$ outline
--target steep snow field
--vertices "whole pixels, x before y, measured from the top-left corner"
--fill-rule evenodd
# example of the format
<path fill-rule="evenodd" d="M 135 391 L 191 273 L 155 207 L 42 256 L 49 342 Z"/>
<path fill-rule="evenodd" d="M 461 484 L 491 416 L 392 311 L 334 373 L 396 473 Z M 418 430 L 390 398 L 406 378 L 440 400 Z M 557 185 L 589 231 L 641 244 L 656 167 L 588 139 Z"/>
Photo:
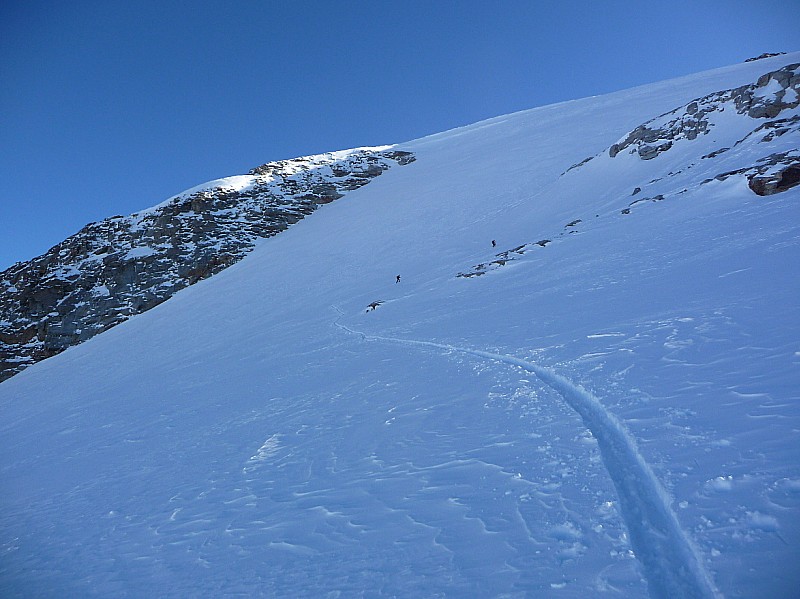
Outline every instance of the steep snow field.
<path fill-rule="evenodd" d="M 748 142 L 708 160 L 700 156 L 735 143 L 759 123 L 724 112 L 710 134 L 680 142 L 650 161 L 624 152 L 611 159 L 607 149 L 640 124 L 712 92 L 755 82 L 761 74 L 800 60 L 800 52 L 611 94 L 513 114 L 397 146 L 415 152 L 416 162 L 393 170 L 268 240 L 241 262 L 148 312 L 0 383 L 0 588 L 4 597 L 247 597 L 793 597 L 800 588 L 800 318 L 799 310 L 800 187 L 762 198 L 751 192 L 743 175 L 701 183 L 775 152 L 798 151 L 797 132 L 778 137 L 768 151 Z M 464 277 L 482 263 L 484 275 Z M 631 202 L 661 194 L 662 201 Z"/>

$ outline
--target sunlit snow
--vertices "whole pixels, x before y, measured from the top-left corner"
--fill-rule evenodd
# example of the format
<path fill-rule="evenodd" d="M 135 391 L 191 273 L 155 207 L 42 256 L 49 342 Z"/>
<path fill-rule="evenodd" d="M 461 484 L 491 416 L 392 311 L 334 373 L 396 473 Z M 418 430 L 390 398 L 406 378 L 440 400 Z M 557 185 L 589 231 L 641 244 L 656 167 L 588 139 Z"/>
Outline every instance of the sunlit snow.
<path fill-rule="evenodd" d="M 517 113 L 396 146 L 417 157 L 262 243 L 242 262 L 179 293 L 165 303 L 0 384 L 0 522 L 0 585 L 3 597 L 743 597 L 793 597 L 800 586 L 800 319 L 798 313 L 800 249 L 800 187 L 762 198 L 749 190 L 745 176 L 714 179 L 720 172 L 751 166 L 763 149 L 754 137 L 714 160 L 700 158 L 747 135 L 747 117 L 722 113 L 711 135 L 681 142 L 649 161 L 624 152 L 611 159 L 607 149 L 640 124 L 709 93 L 749 83 L 800 57 L 795 53 L 602 96 Z M 775 139 L 775 153 L 799 148 L 796 132 Z"/>

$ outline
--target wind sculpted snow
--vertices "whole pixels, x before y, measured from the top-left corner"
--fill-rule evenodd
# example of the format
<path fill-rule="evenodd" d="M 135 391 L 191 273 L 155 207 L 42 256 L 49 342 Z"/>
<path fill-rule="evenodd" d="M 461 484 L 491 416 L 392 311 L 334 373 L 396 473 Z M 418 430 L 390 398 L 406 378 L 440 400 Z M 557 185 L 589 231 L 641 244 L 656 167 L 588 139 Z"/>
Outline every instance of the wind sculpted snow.
<path fill-rule="evenodd" d="M 485 359 L 519 367 L 534 374 L 543 382 L 556 391 L 581 417 L 584 423 L 598 443 L 601 455 L 619 496 L 621 512 L 630 533 L 632 544 L 643 565 L 652 595 L 658 597 L 713 597 L 717 595 L 709 576 L 703 567 L 691 542 L 683 532 L 670 506 L 671 501 L 637 449 L 635 442 L 619 421 L 603 406 L 601 401 L 581 386 L 577 385 L 550 369 L 512 356 L 424 341 L 365 335 L 346 326 L 336 323 L 345 331 L 361 336 L 364 340 L 383 341 L 412 346 L 432 347 L 450 352 L 466 353 Z"/>
<path fill-rule="evenodd" d="M 791 154 L 799 136 L 793 129 L 762 142 L 768 131 L 756 133 L 732 150 L 703 158 L 753 131 L 748 115 L 716 114 L 712 133 L 680 142 L 648 159 L 607 150 L 644 123 L 716 92 L 755 83 L 765 73 L 798 62 L 798 54 L 771 58 L 668 82 L 514 114 L 397 146 L 417 157 L 260 244 L 245 259 L 153 309 L 0 383 L 0 581 L 3 596 L 558 597 L 792 597 L 800 586 L 796 565 L 800 556 L 800 430 L 797 266 L 800 262 L 799 186 L 761 197 L 749 187 L 747 170 L 769 153 Z M 797 109 L 786 108 L 775 119 L 791 118 Z M 483 276 L 464 276 L 481 264 Z"/>

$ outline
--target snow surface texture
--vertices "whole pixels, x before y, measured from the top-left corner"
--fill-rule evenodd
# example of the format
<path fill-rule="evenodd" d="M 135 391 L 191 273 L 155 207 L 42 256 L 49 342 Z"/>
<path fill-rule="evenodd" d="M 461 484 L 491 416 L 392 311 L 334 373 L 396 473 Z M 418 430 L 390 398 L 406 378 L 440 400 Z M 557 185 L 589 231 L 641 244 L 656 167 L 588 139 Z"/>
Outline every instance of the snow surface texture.
<path fill-rule="evenodd" d="M 548 368 L 544 368 L 534 363 L 509 356 L 429 342 L 362 335 L 365 340 L 381 340 L 410 345 L 418 345 L 465 353 L 519 367 L 536 375 L 540 380 L 559 393 L 582 418 L 590 433 L 597 439 L 603 460 L 617 490 L 623 515 L 631 535 L 633 544 L 643 564 L 654 595 L 666 597 L 713 597 L 715 593 L 707 573 L 703 571 L 693 547 L 682 531 L 669 505 L 668 497 L 637 449 L 635 443 L 616 418 L 591 393 Z M 343 326 L 344 331 L 359 333 Z"/>
<path fill-rule="evenodd" d="M 603 96 L 535 109 L 399 145 L 417 157 L 260 244 L 247 258 L 135 318 L 1 383 L 0 583 L 5 596 L 548 597 L 794 597 L 800 587 L 800 411 L 798 407 L 798 266 L 800 259 L 799 187 L 759 197 L 747 180 L 766 156 L 797 153 L 799 133 L 789 125 L 782 135 L 752 134 L 766 119 L 731 110 L 709 111 L 708 133 L 676 138 L 661 152 L 608 151 L 642 125 L 663 114 L 650 130 L 667 131 L 668 113 L 720 91 L 753 84 L 764 74 L 800 60 L 794 53 Z M 786 107 L 773 119 L 791 119 L 798 108 Z"/>

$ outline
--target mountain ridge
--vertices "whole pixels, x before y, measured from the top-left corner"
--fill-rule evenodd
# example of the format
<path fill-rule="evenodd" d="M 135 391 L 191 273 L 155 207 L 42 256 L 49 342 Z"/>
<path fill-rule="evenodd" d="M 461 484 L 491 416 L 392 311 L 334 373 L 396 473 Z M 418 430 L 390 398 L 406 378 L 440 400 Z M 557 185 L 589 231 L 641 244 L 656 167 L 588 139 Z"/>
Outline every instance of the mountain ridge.
<path fill-rule="evenodd" d="M 279 233 L 320 207 L 362 186 L 394 164 L 404 165 L 414 160 L 413 154 L 387 148 L 362 148 L 263 164 L 246 174 L 212 181 L 185 191 L 157 205 L 127 217 L 116 216 L 91 224 L 35 259 L 14 265 L 0 274 L 0 382 L 35 362 L 53 356 L 169 299 L 175 292 L 210 276 L 240 260 L 254 247 L 257 241 Z"/>
<path fill-rule="evenodd" d="M 183 233 L 184 239 L 175 239 L 168 255 L 146 244 L 116 249 L 110 255 L 101 253 L 104 248 L 125 244 L 125 217 L 113 217 L 89 225 L 37 258 L 13 265 L 0 274 L 0 382 L 36 362 L 58 353 L 163 302 L 179 290 L 216 273 L 242 258 L 253 246 L 253 240 L 273 235 L 321 205 L 342 197 L 340 192 L 352 191 L 387 167 L 384 162 L 374 170 L 356 168 L 356 179 L 348 169 L 348 154 L 383 152 L 402 166 L 414 155 L 382 148 L 358 148 L 319 155 L 333 162 L 342 158 L 346 164 L 328 173 L 335 178 L 351 178 L 333 183 L 321 179 L 306 185 L 306 189 L 282 189 L 271 201 L 280 213 L 269 215 L 259 208 L 252 215 L 241 217 L 250 221 L 251 233 L 233 235 L 214 230 L 203 223 L 187 238 L 185 225 L 155 221 L 154 226 L 175 230 L 153 234 L 158 237 L 178 237 Z M 303 166 L 311 169 L 319 157 L 303 157 L 260 165 L 245 175 L 237 175 L 201 184 L 127 218 L 134 220 L 130 229 L 135 232 L 154 210 L 164 211 L 187 195 L 196 196 L 172 217 L 184 212 L 209 212 L 214 194 L 233 193 L 225 200 L 230 206 L 248 197 L 242 190 L 255 182 L 249 177 L 292 174 L 296 176 Z M 797 77 L 791 79 L 793 64 L 761 75 L 763 80 L 731 90 L 739 104 L 744 93 L 749 92 L 747 108 L 751 110 L 753 89 L 766 87 L 773 78 L 784 87 L 777 102 L 756 102 L 767 121 L 762 127 L 772 127 L 776 136 L 797 125 L 797 118 L 782 127 L 773 120 L 782 109 L 797 106 L 797 96 L 785 104 L 780 103 L 786 90 L 797 90 Z M 787 172 L 787 181 L 798 173 L 796 156 L 783 154 L 749 167 L 748 178 L 757 194 L 774 193 Z M 670 140 L 657 147 L 644 144 L 655 140 L 659 132 L 649 130 L 644 123 L 608 149 L 611 157 L 634 142 L 641 158 L 644 146 L 651 158 L 668 148 Z M 416 143 L 486 126 L 530 111 L 523 111 L 417 140 Z M 74 249 L 88 243 L 103 262 L 103 269 L 86 269 L 72 262 L 82 257 L 81 265 L 94 259 L 85 251 Z M 488 265 L 504 264 L 510 252 L 516 254 L 551 240 L 543 239 L 507 250 Z M 187 247 L 205 236 L 204 243 L 211 251 L 178 252 L 174 248 Z M 467 277 L 483 274 L 488 263 L 479 264 L 460 275 Z M 689 104 L 683 108 L 702 124 L 703 113 L 688 112 Z M 765 55 L 758 60 L 785 59 L 785 55 Z M 572 165 L 565 173 L 585 165 L 591 157 Z M 295 206 L 289 206 L 277 196 L 294 198 Z M 171 264 L 158 266 L 158 258 L 167 258 Z M 727 67 L 713 71 L 722 73 L 734 67 Z M 545 107 L 568 105 L 575 100 Z M 98 237 L 107 240 L 96 247 Z M 678 108 L 652 120 L 674 113 Z"/>
<path fill-rule="evenodd" d="M 753 192 L 745 170 L 774 153 L 794 156 L 799 134 L 792 128 L 769 139 L 762 120 L 728 109 L 710 114 L 708 133 L 677 141 L 648 160 L 626 150 L 611 158 L 608 148 L 651 119 L 720 90 L 755 84 L 761 75 L 800 61 L 797 53 L 596 98 L 536 109 L 393 147 L 416 157 L 255 247 L 245 258 L 124 323 L 0 383 L 0 468 L 7 482 L 0 496 L 0 584 L 7 595 L 196 596 L 200 595 L 447 597 L 553 597 L 792 596 L 800 582 L 796 570 L 800 507 L 797 274 L 800 259 L 799 186 L 763 196 Z M 470 278 L 457 274 L 501 258 L 506 262 Z M 799 109 L 789 107 L 775 118 L 788 119 Z"/>

